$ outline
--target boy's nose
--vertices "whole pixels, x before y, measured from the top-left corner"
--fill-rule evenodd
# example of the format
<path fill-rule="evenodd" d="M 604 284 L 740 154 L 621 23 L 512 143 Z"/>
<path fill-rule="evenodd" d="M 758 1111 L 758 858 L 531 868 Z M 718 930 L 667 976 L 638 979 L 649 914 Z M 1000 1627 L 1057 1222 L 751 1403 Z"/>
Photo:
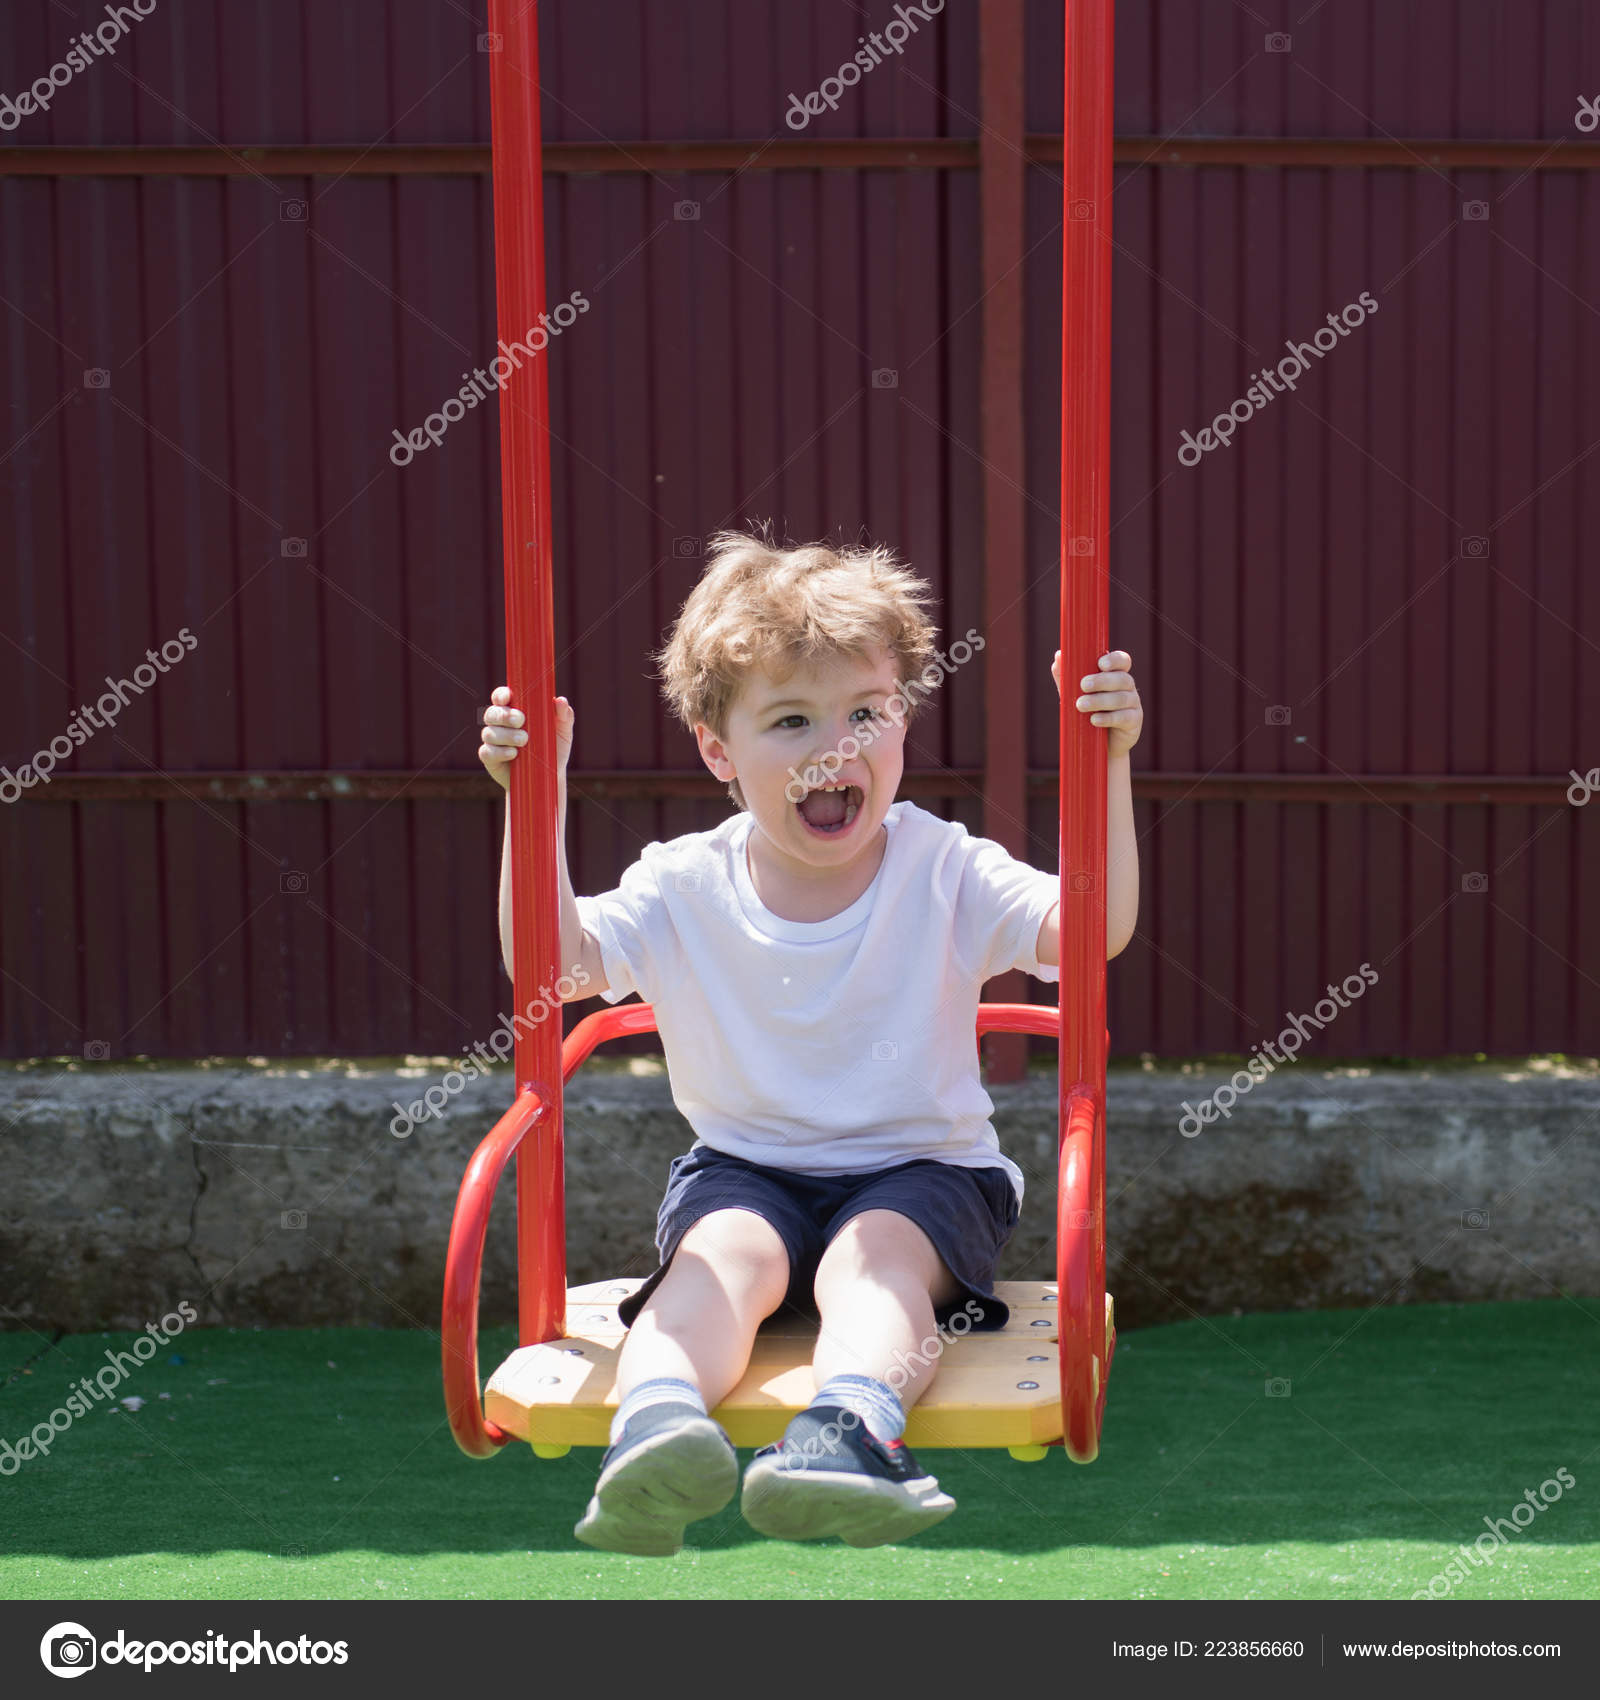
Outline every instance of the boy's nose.
<path fill-rule="evenodd" d="M 857 759 L 823 765 L 820 755 L 811 764 L 821 783 L 844 786 L 853 784 L 865 789 L 867 771 L 864 763 Z M 832 753 L 837 756 L 837 747 L 830 747 Z"/>
<path fill-rule="evenodd" d="M 853 784 L 865 790 L 868 768 L 863 756 L 868 744 L 861 734 L 861 723 L 846 721 L 818 728 L 821 741 L 802 770 L 819 776 L 822 782 L 842 785 Z M 847 737 L 854 740 L 848 760 L 842 747 Z M 822 764 L 824 755 L 832 758 L 826 767 Z"/>

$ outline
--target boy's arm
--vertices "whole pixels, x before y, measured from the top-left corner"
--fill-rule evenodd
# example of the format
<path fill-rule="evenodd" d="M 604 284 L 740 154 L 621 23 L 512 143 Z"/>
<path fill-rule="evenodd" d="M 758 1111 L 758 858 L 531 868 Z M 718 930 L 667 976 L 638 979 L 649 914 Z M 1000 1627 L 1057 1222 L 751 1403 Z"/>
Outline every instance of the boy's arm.
<path fill-rule="evenodd" d="M 1132 806 L 1130 753 L 1142 730 L 1143 708 L 1131 670 L 1131 657 L 1124 651 L 1113 651 L 1099 659 L 1100 672 L 1081 679 L 1076 706 L 1090 717 L 1091 724 L 1108 729 L 1106 946 L 1108 960 L 1118 955 L 1130 942 L 1136 927 L 1139 897 L 1138 850 Z M 1040 964 L 1059 966 L 1059 903 L 1052 908 L 1041 927 L 1036 952 Z M 1061 691 L 1061 654 L 1057 650 L 1051 670 L 1057 689 Z"/>
<path fill-rule="evenodd" d="M 576 715 L 565 698 L 557 697 L 555 705 L 557 756 L 557 859 L 560 886 L 558 978 L 572 978 L 577 988 L 568 1002 L 603 994 L 608 988 L 598 943 L 584 931 L 570 880 L 565 839 L 567 804 L 566 772 Z M 484 730 L 479 756 L 489 774 L 508 792 L 499 899 L 499 926 L 503 961 L 508 977 L 514 978 L 512 871 L 509 766 L 527 740 L 523 713 L 512 706 L 509 688 L 498 686 L 483 717 Z"/>
<path fill-rule="evenodd" d="M 1131 940 L 1136 926 L 1139 900 L 1139 870 L 1131 791 L 1131 764 L 1127 754 L 1108 758 L 1108 823 L 1106 921 L 1106 952 L 1108 960 L 1120 954 Z M 1036 952 L 1039 963 L 1059 967 L 1059 902 L 1051 908 L 1041 927 Z"/>
<path fill-rule="evenodd" d="M 1129 944 L 1136 928 L 1140 893 L 1140 875 L 1131 786 L 1131 760 L 1127 754 L 1110 756 L 1108 764 L 1108 824 L 1106 926 L 1107 958 L 1114 958 Z"/>
<path fill-rule="evenodd" d="M 571 1001 L 578 1001 L 599 995 L 608 989 L 598 944 L 582 927 L 570 878 L 565 840 L 566 808 L 566 787 L 564 774 L 558 780 L 557 844 L 560 881 L 560 972 L 578 981 L 578 989 Z M 508 977 L 513 977 L 511 843 L 509 793 L 504 837 L 500 889 L 499 918 L 503 960 Z"/>

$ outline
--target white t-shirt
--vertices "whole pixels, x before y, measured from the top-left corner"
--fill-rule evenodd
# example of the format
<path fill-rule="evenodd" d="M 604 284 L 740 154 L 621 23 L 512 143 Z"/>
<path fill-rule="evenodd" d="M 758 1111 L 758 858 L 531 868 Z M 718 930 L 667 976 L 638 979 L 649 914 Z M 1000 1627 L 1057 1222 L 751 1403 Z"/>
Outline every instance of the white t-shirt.
<path fill-rule="evenodd" d="M 901 799 L 886 811 L 888 841 L 873 883 L 847 910 L 819 923 L 783 920 L 762 905 L 749 876 L 745 852 L 754 817 L 743 811 L 709 831 L 648 844 L 613 892 L 576 899 L 583 927 L 599 944 L 610 1004 L 636 992 L 654 1008 L 675 1103 L 702 1145 L 762 1165 L 829 1176 L 878 1169 L 921 1158 L 1008 1171 L 1021 1202 L 1024 1175 L 999 1149 L 990 1100 L 980 1081 L 975 1021 L 983 982 L 1012 968 L 1057 983 L 1060 969 L 1037 962 L 1039 929 L 1058 897 L 1060 880 L 1012 857 L 1003 847 Z"/>

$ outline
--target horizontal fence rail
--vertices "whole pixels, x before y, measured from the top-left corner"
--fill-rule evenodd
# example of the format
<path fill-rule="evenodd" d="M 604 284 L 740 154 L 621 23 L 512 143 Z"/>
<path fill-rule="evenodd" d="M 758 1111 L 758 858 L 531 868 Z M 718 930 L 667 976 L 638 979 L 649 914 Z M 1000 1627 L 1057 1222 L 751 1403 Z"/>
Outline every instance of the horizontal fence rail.
<path fill-rule="evenodd" d="M 391 772 L 67 773 L 22 794 L 26 803 L 146 801 L 315 802 L 394 800 L 423 801 L 493 801 L 504 794 L 481 770 L 423 773 Z M 1372 804 L 1561 804 L 1574 784 L 1569 776 L 1236 774 L 1134 773 L 1135 798 L 1201 803 L 1224 802 Z M 606 772 L 568 770 L 569 793 L 574 799 L 637 798 L 722 798 L 727 788 L 706 771 Z M 904 774 L 897 795 L 910 798 L 960 797 L 982 791 L 982 769 Z M 1029 796 L 1053 797 L 1059 781 L 1054 770 L 1035 770 L 1025 776 Z"/>
<path fill-rule="evenodd" d="M 472 144 L 375 144 L 368 145 L 276 144 L 225 146 L 29 146 L 0 148 L 0 176 L 93 177 L 334 176 L 488 176 L 489 149 Z M 1470 169 L 1557 171 L 1600 169 L 1600 144 L 1565 138 L 1498 140 L 1151 136 L 1118 137 L 1112 154 L 1116 165 L 1172 167 L 1236 166 L 1427 170 Z M 626 141 L 549 143 L 544 150 L 545 174 L 895 169 L 899 170 L 977 170 L 980 144 L 976 139 L 883 137 L 709 141 Z M 1024 157 L 1031 164 L 1060 165 L 1060 137 L 1035 135 L 1023 138 Z"/>

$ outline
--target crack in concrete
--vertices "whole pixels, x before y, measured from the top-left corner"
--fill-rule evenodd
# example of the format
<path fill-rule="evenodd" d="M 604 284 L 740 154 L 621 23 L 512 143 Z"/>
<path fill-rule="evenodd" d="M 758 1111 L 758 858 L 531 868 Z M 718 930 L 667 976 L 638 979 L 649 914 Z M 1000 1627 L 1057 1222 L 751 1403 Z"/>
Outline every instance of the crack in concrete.
<path fill-rule="evenodd" d="M 200 1155 L 203 1142 L 196 1135 L 195 1116 L 191 1111 L 186 1118 L 188 1135 L 191 1143 L 191 1158 L 198 1184 L 191 1200 L 188 1235 L 181 1249 L 193 1266 L 205 1295 L 204 1302 L 220 1312 L 206 1282 L 205 1273 L 193 1249 L 197 1228 L 197 1218 L 200 1199 L 209 1186 L 209 1178 L 201 1164 Z"/>

